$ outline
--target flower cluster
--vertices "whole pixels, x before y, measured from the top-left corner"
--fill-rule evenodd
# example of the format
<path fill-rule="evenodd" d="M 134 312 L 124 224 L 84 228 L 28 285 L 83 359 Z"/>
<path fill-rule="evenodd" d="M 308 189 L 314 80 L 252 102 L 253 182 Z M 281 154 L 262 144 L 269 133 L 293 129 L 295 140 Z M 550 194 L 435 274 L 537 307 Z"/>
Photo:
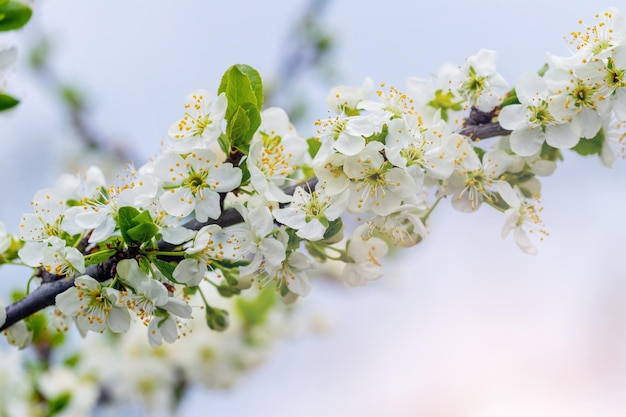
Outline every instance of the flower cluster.
<path fill-rule="evenodd" d="M 382 276 L 382 258 L 394 247 L 414 246 L 427 236 L 427 219 L 441 200 L 448 199 L 456 210 L 470 213 L 488 205 L 504 215 L 503 238 L 511 234 L 524 253 L 538 253 L 531 236 L 540 240 L 547 234 L 539 217 L 540 176 L 551 175 L 566 148 L 584 155 L 598 155 L 606 166 L 624 152 L 626 48 L 623 17 L 617 10 L 608 9 L 587 32 L 573 32 L 574 55 L 567 57 L 549 56 L 553 69 L 523 76 L 512 90 L 496 69 L 496 52 L 483 49 L 460 66 L 443 66 L 435 81 L 410 78 L 406 92 L 382 84 L 377 91 L 369 78 L 359 87 L 335 87 L 326 99 L 334 115 L 316 122 L 317 135 L 306 140 L 296 131 L 284 109 L 263 107 L 262 79 L 252 67 L 237 64 L 226 71 L 216 95 L 201 89 L 188 96 L 179 118 L 168 131 L 169 140 L 161 153 L 139 168 L 130 167 L 111 185 L 94 166 L 77 175 L 63 175 L 54 186 L 35 193 L 32 213 L 23 215 L 17 239 L 0 227 L 0 261 L 28 265 L 43 288 L 53 283 L 70 283 L 55 295 L 55 326 L 65 331 L 73 321 L 80 332 L 128 332 L 135 322 L 145 325 L 151 346 L 174 342 L 191 331 L 190 320 L 200 315 L 211 329 L 224 330 L 229 324 L 228 313 L 206 297 L 207 287 L 215 288 L 222 298 L 236 297 L 249 290 L 271 288 L 287 303 L 310 292 L 315 264 L 330 260 L 343 262 L 342 281 L 349 286 L 363 285 Z M 20 322 L 8 328 L 7 337 L 16 344 L 25 345 L 30 339 L 27 326 Z M 501 136 L 489 146 L 478 139 Z"/>
<path fill-rule="evenodd" d="M 611 141 L 610 137 L 605 136 L 603 132 L 609 130 L 609 124 L 626 120 L 626 47 L 624 43 L 626 32 L 623 15 L 615 8 L 609 8 L 605 13 L 596 16 L 598 22 L 584 31 L 572 32 L 571 44 L 575 46 L 574 54 L 568 57 L 548 56 L 555 69 L 542 77 L 537 74 L 527 74 L 516 84 L 516 93 L 519 103 L 504 107 L 499 116 L 500 125 L 511 130 L 511 149 L 521 156 L 530 156 L 540 152 L 544 143 L 559 149 L 568 149 L 577 146 L 581 140 Z M 613 161 L 613 146 L 602 146 L 602 161 Z M 589 146 L 583 143 L 579 147 Z"/>

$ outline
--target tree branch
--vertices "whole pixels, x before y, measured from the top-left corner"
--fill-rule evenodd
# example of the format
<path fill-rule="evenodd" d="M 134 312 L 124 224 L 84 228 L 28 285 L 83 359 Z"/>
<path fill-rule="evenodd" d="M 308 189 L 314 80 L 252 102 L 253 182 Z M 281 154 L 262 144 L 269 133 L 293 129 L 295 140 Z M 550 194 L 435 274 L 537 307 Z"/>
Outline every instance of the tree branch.
<path fill-rule="evenodd" d="M 457 133 L 468 137 L 474 141 L 499 136 L 509 135 L 511 131 L 502 128 L 499 123 L 492 120 L 499 114 L 500 109 L 496 107 L 495 109 L 490 112 L 483 112 L 472 106 L 469 116 L 464 121 L 464 127 Z"/>
<path fill-rule="evenodd" d="M 512 132 L 501 127 L 499 123 L 495 122 L 491 122 L 486 124 L 474 125 L 467 125 L 459 131 L 459 134 L 463 135 L 468 137 L 474 141 L 500 136 L 508 135 Z"/>
<path fill-rule="evenodd" d="M 17 322 L 49 306 L 54 305 L 56 296 L 70 288 L 74 285 L 74 279 L 69 279 L 63 276 L 51 274 L 45 274 L 45 278 L 40 286 L 29 294 L 6 308 L 6 321 L 0 328 L 1 332 Z M 232 226 L 243 222 L 243 217 L 234 207 L 223 211 L 218 219 L 211 219 L 206 222 L 199 222 L 193 219 L 182 226 L 196 231 L 207 225 L 216 224 L 222 227 Z M 115 276 L 115 267 L 120 260 L 124 259 L 125 255 L 119 254 L 100 264 L 88 266 L 85 273 L 98 281 L 103 282 Z M 313 190 L 318 181 L 315 177 L 306 182 L 285 188 L 287 194 L 293 194 L 297 186 L 303 186 Z M 161 240 L 158 244 L 160 250 L 170 250 L 177 247 Z"/>
<path fill-rule="evenodd" d="M 17 322 L 49 306 L 54 305 L 56 296 L 74 285 L 74 279 L 69 279 L 65 277 L 51 274 L 46 274 L 42 284 L 31 293 L 6 308 L 6 321 L 0 328 L 1 332 Z M 511 132 L 503 128 L 496 122 L 492 122 L 493 113 L 486 113 L 473 109 L 463 128 L 458 133 L 474 140 L 483 139 L 510 134 Z M 241 215 L 234 207 L 223 211 L 218 219 L 211 219 L 206 222 L 190 221 L 182 226 L 196 231 L 207 225 L 214 224 L 224 227 L 235 225 L 244 222 Z M 102 282 L 114 277 L 116 264 L 125 257 L 116 256 L 109 259 L 101 264 L 89 266 L 85 273 L 98 281 Z M 303 186 L 310 190 L 314 189 L 319 179 L 314 177 L 306 182 L 285 188 L 285 193 L 293 194 L 297 186 Z M 177 246 L 162 241 L 158 243 L 160 250 L 170 250 Z"/>

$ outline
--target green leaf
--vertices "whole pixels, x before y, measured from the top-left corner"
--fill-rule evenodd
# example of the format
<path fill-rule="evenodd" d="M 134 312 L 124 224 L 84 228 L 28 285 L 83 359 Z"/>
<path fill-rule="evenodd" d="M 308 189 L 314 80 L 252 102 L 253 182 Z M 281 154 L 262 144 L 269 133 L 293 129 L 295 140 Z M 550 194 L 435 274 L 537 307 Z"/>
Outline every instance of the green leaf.
<path fill-rule="evenodd" d="M 241 293 L 241 289 L 228 285 L 221 285 L 216 287 L 217 290 L 222 297 L 228 298 Z"/>
<path fill-rule="evenodd" d="M 63 361 L 63 365 L 68 367 L 70 368 L 74 368 L 77 366 L 81 359 L 81 355 L 77 353 L 68 357 Z"/>
<path fill-rule="evenodd" d="M 217 94 L 225 93 L 228 101 L 228 105 L 225 118 L 230 121 L 240 105 L 246 103 L 252 103 L 260 110 L 262 103 L 258 103 L 257 95 L 253 86 L 250 78 L 240 67 L 240 65 L 234 65 L 228 69 L 222 78 Z"/>
<path fill-rule="evenodd" d="M 129 245 L 133 244 L 133 240 L 132 240 L 127 231 L 137 225 L 132 220 L 139 215 L 139 211 L 133 207 L 125 206 L 118 209 L 118 225 L 123 238 L 125 242 Z"/>
<path fill-rule="evenodd" d="M 521 103 L 518 98 L 515 89 L 512 89 L 511 91 L 507 93 L 502 102 L 500 106 L 501 109 L 505 107 L 506 106 L 516 104 L 521 104 Z"/>
<path fill-rule="evenodd" d="M 256 99 L 257 109 L 260 111 L 262 108 L 264 103 L 264 99 L 262 79 L 259 73 L 253 67 L 243 64 L 239 64 L 235 66 L 249 78 L 251 87 L 255 95 Z"/>
<path fill-rule="evenodd" d="M 228 103 L 225 118 L 227 123 L 226 138 L 220 141 L 220 145 L 224 151 L 234 147 L 243 153 L 247 154 L 250 142 L 256 130 L 260 126 L 261 120 L 260 112 L 263 104 L 263 90 L 261 78 L 257 71 L 246 65 L 239 65 L 231 66 L 223 75 L 217 94 L 225 93 Z"/>
<path fill-rule="evenodd" d="M 206 310 L 206 316 L 205 316 L 207 324 L 212 330 L 223 331 L 227 329 L 229 325 L 229 321 L 228 312 L 225 310 L 217 308 L 213 308 L 205 304 Z"/>
<path fill-rule="evenodd" d="M 326 230 L 323 241 L 327 243 L 334 243 L 339 240 L 343 237 L 343 223 L 341 217 L 340 217 L 332 221 L 331 221 L 329 226 Z"/>
<path fill-rule="evenodd" d="M 311 158 L 314 158 L 319 150 L 321 146 L 321 141 L 316 137 L 311 137 L 313 138 L 309 138 L 306 140 L 308 145 L 308 151 Z"/>
<path fill-rule="evenodd" d="M 28 327 L 32 332 L 32 337 L 33 343 L 37 344 L 45 339 L 47 334 L 47 321 L 46 316 L 42 313 L 37 313 L 29 317 L 26 322 Z"/>
<path fill-rule="evenodd" d="M 231 154 L 230 153 L 230 142 L 228 138 L 225 134 L 221 134 L 218 138 L 218 143 L 220 147 L 220 149 L 227 155 Z"/>
<path fill-rule="evenodd" d="M 238 64 L 230 67 L 223 76 L 218 90 L 218 94 L 225 92 L 228 100 L 228 108 L 226 114 L 226 119 L 230 119 L 238 106 L 244 103 L 249 102 L 253 103 L 259 111 L 262 109 L 264 99 L 263 96 L 263 89 L 262 80 L 258 72 L 253 68 L 244 64 Z"/>
<path fill-rule="evenodd" d="M 70 403 L 72 399 L 72 395 L 71 392 L 64 392 L 58 396 L 53 399 L 49 400 L 48 404 L 49 406 L 49 410 L 47 416 L 53 416 L 59 413 L 65 409 Z"/>
<path fill-rule="evenodd" d="M 99 251 L 89 255 L 85 260 L 85 265 L 87 266 L 95 264 L 99 264 L 105 261 L 115 254 L 118 251 L 115 249 L 108 249 L 110 250 Z"/>
<path fill-rule="evenodd" d="M 239 166 L 242 172 L 242 175 L 241 186 L 244 186 L 248 184 L 251 176 L 249 170 L 247 166 L 247 159 L 243 159 L 245 160 L 240 161 Z"/>
<path fill-rule="evenodd" d="M 233 147 L 239 150 L 243 153 L 247 155 L 249 149 L 249 145 L 256 131 L 261 123 L 261 116 L 259 110 L 251 103 L 245 103 L 239 107 L 234 117 L 228 122 L 227 129 L 227 134 Z"/>
<path fill-rule="evenodd" d="M 136 243 L 145 243 L 149 241 L 158 233 L 159 229 L 155 224 L 151 222 L 149 223 L 145 222 L 131 228 L 127 232 L 128 236 Z"/>
<path fill-rule="evenodd" d="M 266 321 L 268 314 L 276 302 L 276 292 L 273 286 L 268 285 L 260 292 L 256 298 L 250 300 L 242 298 L 237 298 L 235 304 L 235 310 L 241 318 L 245 326 L 250 327 L 261 325 Z"/>
<path fill-rule="evenodd" d="M 453 93 L 449 92 L 444 93 L 442 89 L 435 91 L 435 95 L 434 99 L 428 102 L 427 105 L 432 107 L 441 111 L 441 116 L 444 121 L 448 121 L 448 110 L 458 111 L 462 110 L 463 99 L 456 102 L 453 100 L 456 98 Z"/>
<path fill-rule="evenodd" d="M 17 99 L 9 95 L 0 93 L 0 111 L 2 111 L 7 110 L 16 106 L 20 101 Z"/>
<path fill-rule="evenodd" d="M 30 19 L 32 15 L 32 9 L 25 4 L 17 1 L 10 0 L 10 1 L 0 3 L 0 31 L 6 31 L 18 29 L 24 26 Z"/>
<path fill-rule="evenodd" d="M 596 136 L 590 139 L 581 138 L 576 146 L 572 148 L 575 152 L 582 156 L 597 155 L 601 154 L 602 147 L 605 140 L 605 134 L 602 128 L 596 135 Z"/>
<path fill-rule="evenodd" d="M 237 110 L 233 116 L 228 122 L 226 131 L 226 135 L 230 138 L 230 142 L 235 148 L 239 149 L 236 143 L 240 146 L 244 143 L 246 132 L 250 129 L 251 121 L 243 107 L 239 106 Z"/>
<path fill-rule="evenodd" d="M 157 269 L 169 280 L 175 283 L 180 284 L 173 278 L 173 273 L 176 267 L 176 266 L 169 262 L 165 261 L 156 258 L 151 261 Z"/>
<path fill-rule="evenodd" d="M 483 160 L 483 156 L 484 156 L 486 152 L 487 151 L 482 148 L 478 147 L 474 147 L 473 149 L 475 153 L 481 161 Z"/>
<path fill-rule="evenodd" d="M 305 247 L 309 255 L 311 255 L 317 262 L 322 263 L 326 262 L 327 258 L 326 254 L 315 242 L 305 241 Z"/>
<path fill-rule="evenodd" d="M 386 137 L 388 136 L 388 128 L 387 124 L 384 124 L 381 130 L 381 132 L 377 133 L 365 138 L 367 143 L 374 142 L 372 141 L 377 141 L 383 144 L 385 144 Z"/>
<path fill-rule="evenodd" d="M 537 72 L 537 74 L 541 77 L 543 77 L 545 75 L 549 68 L 549 64 L 547 63 L 545 63 Z"/>
<path fill-rule="evenodd" d="M 154 224 L 149 212 L 145 210 L 141 212 L 134 208 L 129 206 L 126 206 L 119 209 L 118 221 L 120 230 L 123 238 L 126 243 L 130 245 L 137 244 L 142 244 L 150 241 L 159 231 L 158 227 Z"/>
<path fill-rule="evenodd" d="M 542 160 L 547 160 L 552 161 L 563 160 L 563 156 L 560 150 L 561 149 L 554 148 L 547 144 L 547 142 L 544 142 L 542 146 L 542 150 L 541 151 L 540 156 Z"/>

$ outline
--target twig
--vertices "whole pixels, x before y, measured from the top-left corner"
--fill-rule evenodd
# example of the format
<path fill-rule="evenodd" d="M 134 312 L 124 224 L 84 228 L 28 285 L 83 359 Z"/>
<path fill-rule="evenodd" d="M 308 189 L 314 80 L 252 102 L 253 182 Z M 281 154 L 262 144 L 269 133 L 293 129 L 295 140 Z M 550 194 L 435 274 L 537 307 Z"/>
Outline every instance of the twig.
<path fill-rule="evenodd" d="M 29 294 L 6 308 L 6 323 L 0 327 L 0 332 L 19 321 L 49 306 L 54 305 L 56 296 L 74 285 L 74 279 L 69 279 L 63 276 L 51 274 L 45 274 L 45 279 L 39 287 Z M 239 212 L 232 207 L 222 212 L 219 218 L 215 220 L 211 219 L 206 222 L 200 222 L 193 220 L 186 223 L 183 227 L 193 230 L 199 230 L 206 225 L 215 224 L 225 228 L 243 222 L 243 218 Z M 126 256 L 122 255 L 117 257 L 113 257 L 100 264 L 89 266 L 85 273 L 98 281 L 103 282 L 114 277 L 115 268 L 118 262 Z M 314 177 L 308 181 L 285 189 L 286 194 L 292 194 L 298 185 L 314 189 L 318 180 Z M 167 250 L 175 246 L 162 241 L 158 245 L 161 250 Z"/>

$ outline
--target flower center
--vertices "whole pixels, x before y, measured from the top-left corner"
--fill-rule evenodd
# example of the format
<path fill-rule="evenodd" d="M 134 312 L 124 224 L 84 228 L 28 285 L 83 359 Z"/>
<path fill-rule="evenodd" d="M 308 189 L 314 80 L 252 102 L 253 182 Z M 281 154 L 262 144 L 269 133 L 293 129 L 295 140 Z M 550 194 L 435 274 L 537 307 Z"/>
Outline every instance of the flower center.
<path fill-rule="evenodd" d="M 187 179 L 183 182 L 182 186 L 190 189 L 194 196 L 201 190 L 208 187 L 206 180 L 208 176 L 208 172 L 204 170 L 201 170 L 197 172 L 192 168 Z"/>

